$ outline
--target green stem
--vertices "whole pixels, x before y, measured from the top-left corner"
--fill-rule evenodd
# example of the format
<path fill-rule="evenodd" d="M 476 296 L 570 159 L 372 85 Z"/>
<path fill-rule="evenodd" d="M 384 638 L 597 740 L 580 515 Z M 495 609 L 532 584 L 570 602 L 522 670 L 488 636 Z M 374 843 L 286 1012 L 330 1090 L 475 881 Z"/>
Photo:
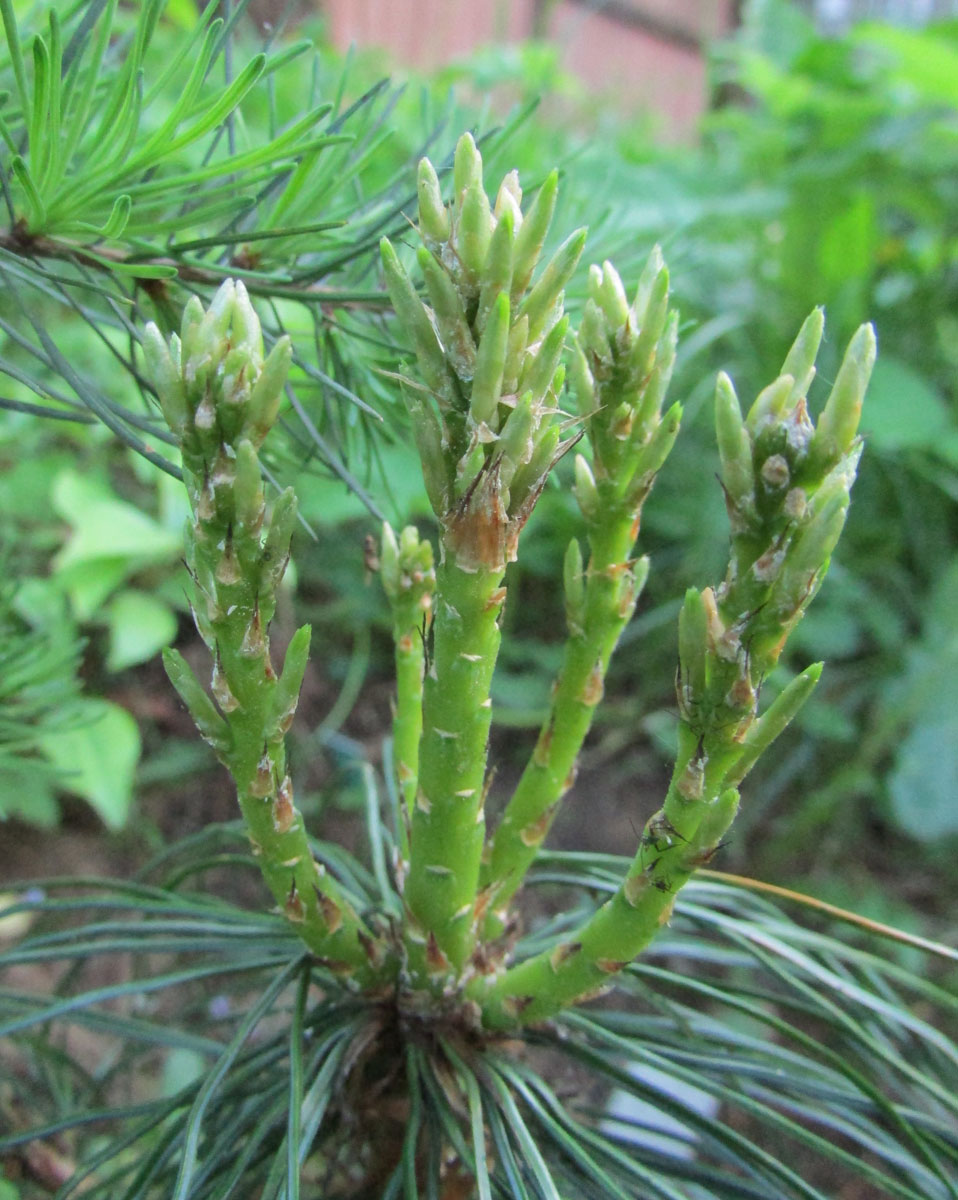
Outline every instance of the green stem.
<path fill-rule="evenodd" d="M 637 530 L 634 514 L 626 513 L 591 531 L 592 550 L 581 622 L 570 616 L 570 635 L 566 643 L 563 665 L 554 689 L 550 710 L 535 747 L 497 829 L 481 876 L 488 907 L 485 929 L 486 937 L 498 936 L 504 927 L 506 905 L 520 886 L 555 818 L 561 798 L 574 782 L 577 759 L 602 695 L 609 661 L 620 636 L 632 613 L 648 567 L 645 562 L 637 575 L 630 557 Z"/>
<path fill-rule="evenodd" d="M 431 660 L 425 681 L 418 792 L 413 806 L 409 870 L 403 895 L 410 915 L 407 931 L 407 948 L 411 970 L 420 982 L 462 970 L 475 943 L 475 906 L 484 836 L 483 806 L 488 737 L 491 714 L 490 687 L 500 639 L 498 619 L 505 596 L 502 568 L 463 570 L 449 549 L 438 569 Z"/>
<path fill-rule="evenodd" d="M 423 635 L 421 627 L 402 625 L 398 622 L 394 625 L 395 663 L 397 694 L 393 719 L 393 756 L 398 788 L 405 804 L 406 811 L 411 819 L 418 785 L 419 747 L 423 720 L 422 713 L 425 658 Z"/>
<path fill-rule="evenodd" d="M 259 602 L 259 582 L 267 563 L 258 535 L 239 536 L 231 542 L 236 572 L 224 572 L 222 549 L 228 530 L 215 515 L 210 521 L 197 518 L 188 541 L 189 565 L 211 599 L 207 612 L 214 653 L 213 693 L 229 730 L 229 749 L 223 756 L 236 784 L 239 802 L 260 869 L 281 913 L 295 925 L 305 944 L 334 970 L 349 973 L 357 982 L 372 977 L 367 949 L 373 941 L 337 884 L 313 858 L 301 815 L 294 805 L 292 783 L 286 771 L 284 714 L 277 712 L 277 677 L 271 662 L 268 635 L 263 626 L 272 602 Z M 191 498 L 199 495 L 199 480 L 186 468 L 186 479 Z"/>
<path fill-rule="evenodd" d="M 647 823 L 636 855 L 618 892 L 564 942 L 509 969 L 495 981 L 477 980 L 471 989 L 471 997 L 480 1003 L 486 1028 L 501 1029 L 540 1022 L 604 989 L 613 977 L 646 948 L 669 918 L 678 892 L 697 867 L 708 862 L 737 811 L 738 794 L 733 788 L 710 800 L 685 804 L 680 820 L 682 831 L 667 818 L 667 804 Z"/>

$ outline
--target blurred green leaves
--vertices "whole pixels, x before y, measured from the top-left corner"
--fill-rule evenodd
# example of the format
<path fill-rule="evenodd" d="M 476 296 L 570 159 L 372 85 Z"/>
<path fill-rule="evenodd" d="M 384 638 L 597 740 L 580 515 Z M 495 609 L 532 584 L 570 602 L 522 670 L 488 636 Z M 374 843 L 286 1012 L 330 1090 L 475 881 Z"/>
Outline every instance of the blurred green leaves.
<path fill-rule="evenodd" d="M 886 783 L 893 818 L 904 831 L 927 844 L 958 832 L 958 635 L 958 557 L 947 565 L 930 597 L 927 618 L 920 637 L 908 651 L 904 675 L 886 692 L 884 713 L 889 741 L 904 733 L 894 754 L 894 766 Z"/>
<path fill-rule="evenodd" d="M 134 718 L 121 706 L 102 700 L 85 697 L 77 708 L 70 728 L 42 736 L 38 745 L 58 772 L 58 786 L 87 800 L 109 829 L 119 829 L 125 824 L 132 800 L 135 769 L 140 755 L 140 735 Z"/>

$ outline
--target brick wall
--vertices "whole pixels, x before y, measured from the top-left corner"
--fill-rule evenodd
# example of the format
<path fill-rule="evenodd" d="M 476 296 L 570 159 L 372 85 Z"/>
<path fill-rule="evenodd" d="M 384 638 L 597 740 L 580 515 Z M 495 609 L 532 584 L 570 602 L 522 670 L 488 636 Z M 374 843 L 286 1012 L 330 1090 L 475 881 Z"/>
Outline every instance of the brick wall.
<path fill-rule="evenodd" d="M 562 66 L 576 74 L 594 94 L 611 99 L 625 110 L 649 112 L 664 138 L 690 139 L 707 100 L 703 43 L 730 30 L 735 0 L 557 0 L 371 0 L 320 0 L 334 44 L 344 49 L 351 43 L 382 46 L 398 63 L 427 69 L 462 56 L 481 44 L 519 40 L 532 34 L 538 20 L 559 47 Z"/>

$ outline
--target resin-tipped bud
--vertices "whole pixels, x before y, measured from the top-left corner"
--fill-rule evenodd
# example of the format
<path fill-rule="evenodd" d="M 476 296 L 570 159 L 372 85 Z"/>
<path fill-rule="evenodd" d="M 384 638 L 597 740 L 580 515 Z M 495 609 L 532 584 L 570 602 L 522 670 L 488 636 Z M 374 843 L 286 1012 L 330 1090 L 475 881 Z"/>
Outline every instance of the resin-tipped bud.
<path fill-rule="evenodd" d="M 142 345 L 147 374 L 154 384 L 163 414 L 170 428 L 177 436 L 181 436 L 185 430 L 189 414 L 182 377 L 158 328 L 153 322 L 149 322 L 143 332 Z"/>

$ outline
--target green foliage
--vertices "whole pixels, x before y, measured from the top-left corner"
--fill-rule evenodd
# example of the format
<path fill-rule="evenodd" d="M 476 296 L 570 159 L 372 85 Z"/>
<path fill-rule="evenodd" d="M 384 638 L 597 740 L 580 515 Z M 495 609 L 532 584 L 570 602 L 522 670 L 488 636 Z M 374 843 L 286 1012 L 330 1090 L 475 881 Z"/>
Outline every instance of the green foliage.
<path fill-rule="evenodd" d="M 796 922 L 767 898 L 720 880 L 694 880 L 680 896 L 672 923 L 653 950 L 622 977 L 619 1005 L 569 1013 L 531 1033 L 521 1053 L 514 1037 L 479 1048 L 448 1030 L 415 1038 L 394 1058 L 401 1035 L 386 1011 L 340 995 L 324 969 L 299 952 L 293 928 L 276 915 L 236 909 L 190 891 L 190 882 L 215 862 L 256 871 L 238 827 L 213 828 L 156 861 L 138 883 L 107 885 L 65 879 L 15 901 L 0 917 L 32 916 L 36 931 L 0 957 L 0 969 L 59 961 L 67 950 L 82 964 L 133 956 L 143 965 L 135 979 L 90 989 L 73 981 L 61 996 L 0 992 L 0 1033 L 11 1047 L 29 1049 L 20 1117 L 0 1133 L 0 1154 L 10 1163 L 29 1146 L 57 1144 L 76 1172 L 61 1194 L 130 1199 L 135 1195 L 216 1200 L 237 1196 L 401 1197 L 408 1200 L 477 1182 L 492 1195 L 536 1198 L 569 1196 L 821 1200 L 846 1184 L 902 1200 L 944 1200 L 954 1194 L 958 1157 L 954 1134 L 957 1055 L 945 1031 L 956 1019 L 954 991 L 928 980 L 935 959 L 904 934 L 917 966 L 897 965 L 895 943 L 871 937 L 864 946 Z M 537 890 L 572 898 L 609 894 L 627 864 L 616 857 L 544 855 L 531 881 Z M 375 877 L 318 842 L 313 849 L 360 909 L 380 903 Z M 73 1029 L 103 1046 L 97 1072 L 34 1035 L 40 1028 Z M 143 1090 L 133 1106 L 124 1091 L 135 1074 Z M 529 952 L 551 934 L 543 928 L 527 936 Z M 158 1053 L 190 1069 L 160 1071 Z M 123 1000 L 140 1002 L 134 1014 L 115 1011 Z M 608 1089 L 617 1089 L 614 1108 L 603 1108 Z M 61 926 L 80 920 L 82 936 Z M 114 1136 L 88 1138 L 91 1126 Z"/>
<path fill-rule="evenodd" d="M 80 717 L 75 704 L 74 674 L 81 647 L 60 631 L 30 628 L 14 611 L 12 586 L 5 584 L 0 592 L 0 821 L 14 815 L 48 828 L 57 823 L 57 806 L 52 792 L 57 778 L 43 755 L 44 748 L 72 732 Z"/>
<path fill-rule="evenodd" d="M 801 309 L 809 289 L 827 304 L 830 318 L 844 334 L 867 313 L 874 318 L 882 350 L 863 427 L 870 450 L 842 554 L 846 581 L 824 597 L 822 634 L 842 641 L 844 664 L 832 673 L 830 691 L 855 730 L 840 770 L 810 802 L 822 819 L 845 784 L 911 836 L 930 841 L 953 825 L 942 791 L 958 766 L 952 739 L 942 740 L 940 756 L 914 753 L 930 713 L 914 708 L 892 725 L 887 720 L 901 693 L 896 677 L 921 657 L 920 640 L 904 652 L 908 639 L 933 622 L 936 582 L 957 551 L 951 514 L 958 491 L 958 414 L 956 410 L 953 317 L 958 299 L 951 263 L 958 220 L 953 73 L 958 51 L 953 24 L 913 32 L 868 23 L 841 39 L 822 40 L 802 18 L 785 19 L 785 5 L 755 4 L 742 38 L 725 48 L 718 61 L 719 78 L 749 93 L 750 105 L 723 108 L 710 119 L 711 150 L 761 207 L 761 219 L 749 228 L 739 222 L 712 225 L 726 247 L 737 241 L 731 270 L 745 268 L 754 283 L 743 312 L 753 346 L 773 345 Z M 902 783 L 906 777 L 923 802 L 904 805 Z M 860 695 L 857 680 L 867 675 L 873 683 L 867 698 Z"/>

